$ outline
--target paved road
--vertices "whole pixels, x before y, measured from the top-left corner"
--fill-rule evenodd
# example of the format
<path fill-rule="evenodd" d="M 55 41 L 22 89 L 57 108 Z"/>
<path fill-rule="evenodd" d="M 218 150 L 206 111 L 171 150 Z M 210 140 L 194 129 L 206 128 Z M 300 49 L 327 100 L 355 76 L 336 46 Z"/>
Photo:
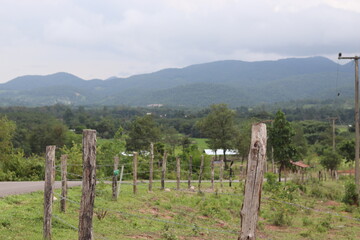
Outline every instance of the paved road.
<path fill-rule="evenodd" d="M 44 181 L 24 181 L 22 182 L 0 182 L 0 197 L 3 197 L 8 195 L 12 195 L 21 194 L 44 190 Z M 69 187 L 78 186 L 82 184 L 82 182 L 80 181 L 68 181 L 68 185 Z M 55 188 L 61 188 L 61 182 L 56 180 L 55 184 Z"/>
<path fill-rule="evenodd" d="M 9 195 L 13 195 L 22 194 L 39 191 L 43 191 L 44 189 L 44 181 L 23 181 L 21 182 L 0 182 L 0 197 L 3 197 Z M 79 186 L 83 183 L 80 181 L 68 181 L 68 187 Z M 55 188 L 61 188 L 61 181 L 56 181 L 55 184 Z M 167 183 L 176 183 L 176 180 L 166 180 Z M 137 182 L 148 183 L 148 181 L 146 180 L 137 180 L 139 181 Z M 192 183 L 193 185 L 197 184 L 198 180 L 193 180 Z M 226 180 L 223 180 L 224 184 L 228 183 L 230 181 Z M 122 181 L 125 183 L 132 183 L 132 181 Z M 182 183 L 187 183 L 187 180 L 181 180 Z M 238 180 L 233 180 L 233 183 L 238 182 L 240 181 Z M 208 180 L 204 180 L 201 182 L 211 182 Z M 154 182 L 160 182 L 160 180 L 154 180 Z M 219 180 L 215 180 L 215 182 L 219 182 Z M 108 183 L 112 183 L 110 182 L 105 182 Z"/>

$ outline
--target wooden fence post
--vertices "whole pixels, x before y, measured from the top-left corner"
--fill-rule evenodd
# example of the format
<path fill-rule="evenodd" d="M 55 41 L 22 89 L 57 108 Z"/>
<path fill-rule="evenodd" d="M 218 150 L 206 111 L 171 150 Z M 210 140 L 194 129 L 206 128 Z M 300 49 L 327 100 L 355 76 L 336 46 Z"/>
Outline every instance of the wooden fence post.
<path fill-rule="evenodd" d="M 44 211 L 43 232 L 43 238 L 46 240 L 50 240 L 51 238 L 52 213 L 53 197 L 53 187 L 54 171 L 53 171 L 55 160 L 55 152 L 56 146 L 47 146 L 46 149 L 45 175 L 44 194 Z"/>
<path fill-rule="evenodd" d="M 96 130 L 83 130 L 83 171 L 82 192 L 81 203 L 80 207 L 79 220 L 79 240 L 93 240 L 93 227 L 92 223 L 93 215 L 93 210 L 95 197 L 96 175 Z"/>
<path fill-rule="evenodd" d="M 203 173 L 204 163 L 204 155 L 201 155 L 201 162 L 200 166 L 199 179 L 198 187 L 198 191 L 201 192 L 201 182 Z"/>
<path fill-rule="evenodd" d="M 64 154 L 66 155 L 61 155 L 61 181 L 62 187 L 60 204 L 60 208 L 61 212 L 66 212 L 66 206 L 67 190 L 68 186 L 67 185 L 67 161 L 68 155 Z"/>
<path fill-rule="evenodd" d="M 211 187 L 213 191 L 214 189 L 214 174 L 215 176 L 214 171 L 214 165 L 215 157 L 213 157 L 211 163 Z"/>
<path fill-rule="evenodd" d="M 166 173 L 167 157 L 167 153 L 165 150 L 162 163 L 162 169 L 161 184 L 161 190 L 164 190 L 165 188 L 165 177 Z"/>
<path fill-rule="evenodd" d="M 118 197 L 117 192 L 117 180 L 119 173 L 118 167 L 119 163 L 119 158 L 120 157 L 116 156 L 114 158 L 114 169 L 112 181 L 112 196 L 114 200 L 117 200 Z"/>
<path fill-rule="evenodd" d="M 149 165 L 150 163 L 149 170 L 149 189 L 150 193 L 152 191 L 153 175 L 153 170 L 154 154 L 154 145 L 152 142 L 150 145 L 150 161 Z"/>
<path fill-rule="evenodd" d="M 252 124 L 252 132 L 250 150 L 248 158 L 247 169 L 247 175 L 245 187 L 244 192 L 244 198 L 241 211 L 241 231 L 238 240 L 255 240 L 256 227 L 258 219 L 258 214 L 260 207 L 261 196 L 262 186 L 264 174 L 264 165 L 266 162 L 266 151 L 267 137 L 266 126 L 264 123 Z"/>
<path fill-rule="evenodd" d="M 176 158 L 177 174 L 177 190 L 180 190 L 180 184 L 181 172 L 180 157 L 178 157 Z"/>
<path fill-rule="evenodd" d="M 220 166 L 220 175 L 219 173 L 220 177 L 219 175 L 220 181 L 220 186 L 222 190 L 223 186 L 223 179 L 224 165 L 224 161 L 221 157 Z"/>
<path fill-rule="evenodd" d="M 119 183 L 118 184 L 117 195 L 118 197 L 120 193 L 120 189 L 122 181 L 124 168 L 124 165 L 122 165 L 120 175 Z"/>
<path fill-rule="evenodd" d="M 232 167 L 230 164 L 229 171 L 229 187 L 232 187 L 232 180 L 233 172 Z"/>
<path fill-rule="evenodd" d="M 191 186 L 192 172 L 192 156 L 190 156 L 189 161 L 189 166 L 188 181 L 188 187 L 190 190 Z"/>
<path fill-rule="evenodd" d="M 136 194 L 137 192 L 137 170 L 138 158 L 138 154 L 139 153 L 135 152 L 133 154 L 133 194 Z"/>

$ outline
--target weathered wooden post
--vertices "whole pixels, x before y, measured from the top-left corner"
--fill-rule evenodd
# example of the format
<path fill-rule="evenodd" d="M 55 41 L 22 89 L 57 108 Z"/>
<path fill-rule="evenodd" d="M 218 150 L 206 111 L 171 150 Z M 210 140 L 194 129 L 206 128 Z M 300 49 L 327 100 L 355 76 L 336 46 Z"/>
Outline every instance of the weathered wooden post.
<path fill-rule="evenodd" d="M 230 164 L 229 171 L 229 187 L 232 187 L 232 182 L 233 170 L 231 165 Z"/>
<path fill-rule="evenodd" d="M 93 240 L 93 227 L 92 223 L 93 215 L 93 210 L 95 197 L 96 175 L 96 130 L 83 130 L 83 171 L 82 192 L 81 203 L 80 207 L 79 220 L 79 240 Z"/>
<path fill-rule="evenodd" d="M 46 240 L 50 240 L 51 238 L 52 213 L 53 197 L 53 187 L 54 171 L 53 171 L 55 159 L 55 152 L 56 146 L 47 146 L 46 148 L 45 171 L 45 175 L 44 196 L 44 212 L 43 233 L 43 238 Z"/>
<path fill-rule="evenodd" d="M 188 181 L 188 187 L 190 190 L 191 186 L 192 172 L 192 156 L 190 156 L 189 161 L 189 166 Z"/>
<path fill-rule="evenodd" d="M 153 170 L 154 154 L 154 145 L 152 142 L 150 145 L 150 155 L 149 172 L 149 189 L 150 193 L 152 191 L 153 175 Z"/>
<path fill-rule="evenodd" d="M 60 208 L 61 212 L 66 212 L 66 206 L 67 190 L 68 186 L 67 185 L 67 161 L 68 155 L 64 154 L 66 155 L 61 155 L 61 181 L 62 187 L 60 204 Z"/>
<path fill-rule="evenodd" d="M 258 214 L 260 207 L 261 193 L 264 174 L 264 165 L 266 162 L 266 150 L 267 138 L 266 125 L 263 123 L 259 123 L 257 124 L 253 124 L 252 128 L 252 132 L 250 150 L 248 158 L 247 171 L 247 175 L 245 187 L 244 192 L 245 192 L 241 212 L 241 231 L 238 240 L 255 240 L 256 238 L 255 234 L 258 218 Z"/>
<path fill-rule="evenodd" d="M 161 184 L 161 190 L 164 190 L 165 188 L 165 179 L 166 173 L 167 157 L 167 153 L 165 150 L 162 163 L 162 169 Z"/>
<path fill-rule="evenodd" d="M 181 172 L 180 157 L 176 157 L 176 161 L 177 173 L 177 190 L 180 190 L 180 184 Z"/>
<path fill-rule="evenodd" d="M 112 181 L 112 198 L 115 200 L 117 200 L 118 196 L 117 187 L 117 180 L 119 173 L 118 167 L 119 163 L 119 158 L 120 157 L 116 156 L 114 158 L 114 169 Z"/>
<path fill-rule="evenodd" d="M 133 194 L 136 194 L 137 192 L 137 170 L 138 158 L 138 154 L 139 153 L 135 152 L 133 154 Z"/>
<path fill-rule="evenodd" d="M 220 186 L 222 190 L 223 186 L 223 179 L 224 165 L 224 161 L 221 157 L 220 164 L 220 171 L 219 176 L 220 174 L 219 179 L 220 177 L 219 181 L 220 179 Z"/>
<path fill-rule="evenodd" d="M 215 176 L 214 171 L 214 165 L 215 157 L 213 157 L 211 163 L 211 187 L 213 191 L 214 189 L 214 174 Z"/>
<path fill-rule="evenodd" d="M 198 191 L 201 192 L 201 184 L 203 172 L 204 164 L 204 155 L 201 155 L 201 160 L 200 167 L 199 176 Z"/>

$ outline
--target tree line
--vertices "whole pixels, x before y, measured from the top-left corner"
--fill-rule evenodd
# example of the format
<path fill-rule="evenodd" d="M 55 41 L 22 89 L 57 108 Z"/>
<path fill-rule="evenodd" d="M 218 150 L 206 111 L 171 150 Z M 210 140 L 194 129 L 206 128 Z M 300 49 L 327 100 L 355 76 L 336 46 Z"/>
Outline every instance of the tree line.
<path fill-rule="evenodd" d="M 330 151 L 332 136 L 330 124 L 325 117 L 325 113 L 332 114 L 329 108 L 305 108 L 301 111 L 286 108 L 273 112 L 269 112 L 260 107 L 254 108 L 243 107 L 231 109 L 225 104 L 216 104 L 205 109 L 165 108 L 134 108 L 123 106 L 95 108 L 87 107 L 72 107 L 60 105 L 32 108 L 16 107 L 0 108 L 1 148 L 1 160 L 0 180 L 15 180 L 19 179 L 36 180 L 43 178 L 43 154 L 47 145 L 55 145 L 61 149 L 60 153 L 66 153 L 70 155 L 70 162 L 80 162 L 81 133 L 83 129 L 96 129 L 99 137 L 99 163 L 111 163 L 113 156 L 121 152 L 132 151 L 147 152 L 151 141 L 155 144 L 155 149 L 160 159 L 165 150 L 173 155 L 178 154 L 184 156 L 201 154 L 192 138 L 206 138 L 208 147 L 212 149 L 223 149 L 225 154 L 228 149 L 236 149 L 243 162 L 247 157 L 250 141 L 250 129 L 252 123 L 262 121 L 268 123 L 269 133 L 269 145 L 273 150 L 273 154 L 268 156 L 269 161 L 274 161 L 278 167 L 280 176 L 282 170 L 291 167 L 290 161 L 304 160 L 311 164 L 316 163 L 315 155 L 322 159 L 320 163 L 326 168 L 333 170 L 337 168 L 343 159 L 349 162 L 353 161 L 353 154 L 352 128 L 345 126 L 343 130 L 337 132 L 336 139 L 338 143 L 336 151 Z M 301 115 L 305 112 L 312 112 L 311 116 L 317 115 L 320 119 L 314 120 Z M 110 170 L 109 171 L 102 174 L 112 174 Z M 292 119 L 287 119 L 288 113 Z M 344 117 L 343 121 L 349 120 Z"/>

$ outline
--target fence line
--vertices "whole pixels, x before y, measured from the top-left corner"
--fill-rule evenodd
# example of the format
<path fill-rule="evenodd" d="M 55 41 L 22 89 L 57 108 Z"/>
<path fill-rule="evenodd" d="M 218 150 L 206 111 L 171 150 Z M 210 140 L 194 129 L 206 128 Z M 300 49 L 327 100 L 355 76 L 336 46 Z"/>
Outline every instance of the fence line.
<path fill-rule="evenodd" d="M 288 202 L 270 198 L 262 196 L 262 199 L 273 201 L 290 205 L 294 206 L 308 210 L 316 211 L 317 212 L 324 213 L 340 217 L 346 218 L 352 220 L 359 221 L 360 223 L 360 218 L 355 218 L 347 216 L 341 215 L 340 214 L 328 211 L 323 211 L 316 209 L 307 207 L 299 204 L 293 203 Z M 243 194 L 228 193 L 218 192 L 203 192 L 201 193 L 208 194 L 222 195 L 237 196 L 243 196 Z M 188 189 L 181 189 L 177 190 L 176 188 L 169 188 L 169 189 L 183 192 L 192 193 L 197 193 L 196 191 L 192 191 Z M 141 182 L 141 179 L 136 185 L 139 186 L 148 184 L 148 182 Z M 122 182 L 122 184 L 127 185 L 134 185 L 133 183 Z M 79 176 L 80 175 L 69 173 L 67 173 L 71 175 L 75 175 Z M 161 187 L 156 188 L 161 190 Z M 156 183 L 161 183 L 159 182 L 153 182 Z M 59 194 L 60 198 L 62 197 Z"/>

